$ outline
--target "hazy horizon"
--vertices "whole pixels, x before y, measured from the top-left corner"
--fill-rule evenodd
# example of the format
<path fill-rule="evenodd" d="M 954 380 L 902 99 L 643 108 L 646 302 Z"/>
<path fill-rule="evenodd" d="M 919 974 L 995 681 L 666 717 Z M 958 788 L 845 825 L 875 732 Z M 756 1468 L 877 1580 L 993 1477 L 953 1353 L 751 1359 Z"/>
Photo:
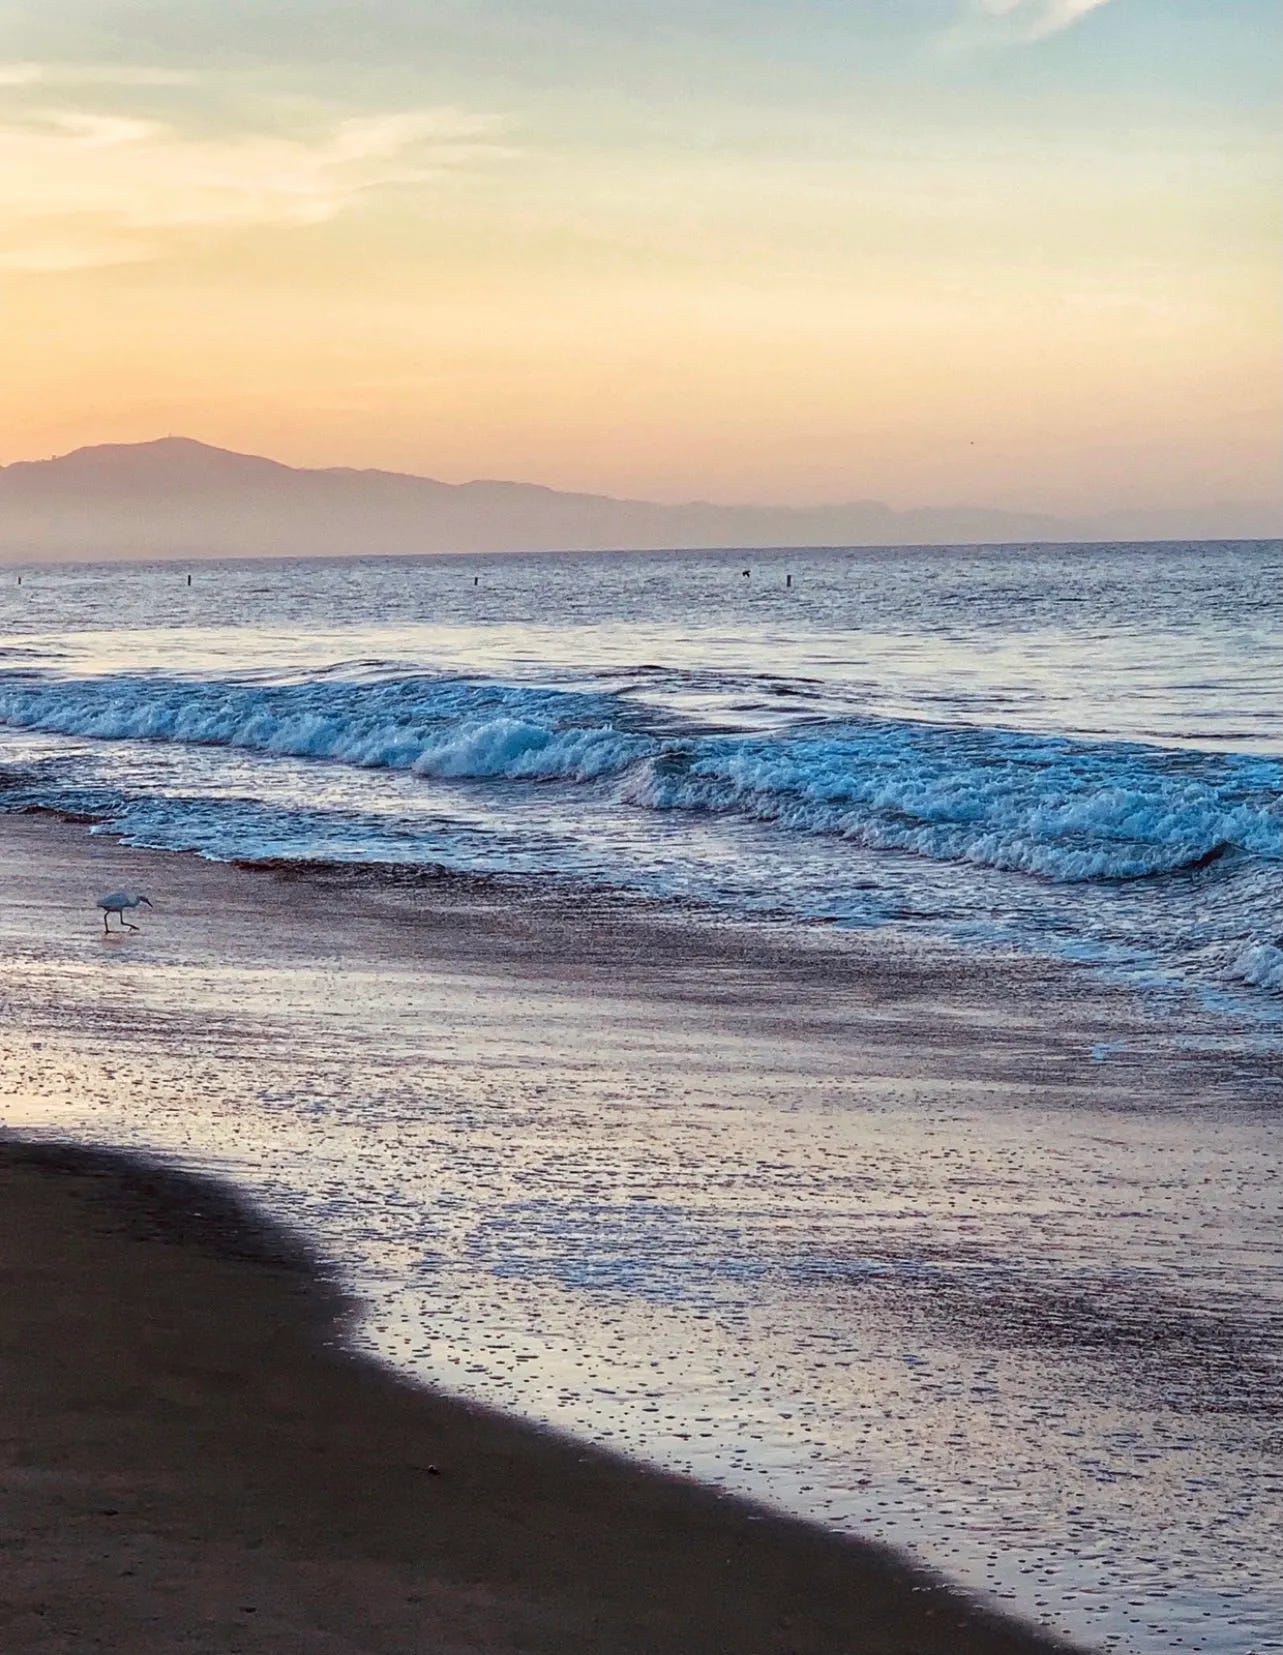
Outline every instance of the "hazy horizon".
<path fill-rule="evenodd" d="M 816 505 L 649 501 L 633 497 L 556 491 L 541 484 L 490 478 L 455 483 L 412 473 L 348 467 L 296 468 L 268 456 L 233 451 L 177 435 L 133 444 L 90 445 L 47 459 L 0 466 L 0 561 L 406 555 L 463 552 L 585 552 L 842 547 L 1269 540 L 1278 531 L 1278 508 L 1242 503 L 1067 518 L 1035 513 L 1013 513 L 979 504 L 899 509 L 875 498 Z"/>
<path fill-rule="evenodd" d="M 473 0 L 441 9 L 401 0 L 292 0 L 262 12 L 196 0 L 73 0 L 56 10 L 19 0 L 0 18 L 0 294 L 6 307 L 0 452 L 6 462 L 171 431 L 304 467 L 355 465 L 445 478 L 502 477 L 626 499 L 804 504 L 876 497 L 906 508 L 966 503 L 1067 517 L 1278 498 L 1280 437 L 1276 9 L 1256 0 L 910 0 L 903 5 L 661 0 L 643 13 L 605 0 Z"/>
<path fill-rule="evenodd" d="M 502 476 L 493 469 L 472 474 L 448 476 L 439 468 L 416 470 L 393 466 L 361 465 L 342 459 L 314 464 L 292 461 L 275 452 L 254 450 L 216 442 L 188 431 L 169 431 L 124 441 L 109 438 L 77 444 L 72 448 L 53 454 L 30 453 L 0 459 L 0 472 L 12 467 L 64 460 L 95 450 L 128 449 L 160 449 L 166 445 L 187 446 L 248 459 L 264 459 L 291 470 L 379 473 L 438 483 L 453 488 L 490 483 L 513 484 L 525 488 L 554 490 L 555 486 L 535 476 Z M 888 500 L 873 486 L 867 494 L 782 500 L 765 493 L 743 498 L 720 498 L 713 494 L 665 498 L 658 496 L 614 494 L 607 490 L 555 490 L 567 493 L 587 493 L 629 504 L 710 505 L 756 509 L 786 509 L 802 511 L 855 504 L 879 503 L 898 511 L 971 508 L 1001 510 L 1007 509 L 987 500 L 950 499 L 938 501 Z M 1283 494 L 1212 503 L 1283 510 Z M 1042 515 L 1040 508 L 1030 507 L 1030 515 Z M 1178 499 L 1168 502 L 1178 508 L 1186 503 Z M 1047 517 L 1060 515 L 1048 509 Z"/>

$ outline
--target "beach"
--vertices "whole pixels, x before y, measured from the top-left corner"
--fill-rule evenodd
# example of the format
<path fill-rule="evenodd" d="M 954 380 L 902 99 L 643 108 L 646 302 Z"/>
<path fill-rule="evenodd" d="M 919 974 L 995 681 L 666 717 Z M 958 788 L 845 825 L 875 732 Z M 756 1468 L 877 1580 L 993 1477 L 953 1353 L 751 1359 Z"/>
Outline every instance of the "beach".
<path fill-rule="evenodd" d="M 1276 1323 L 1188 1280 L 1139 1298 L 1114 1283 L 995 1282 L 978 1263 L 1003 1186 L 1010 1221 L 1052 1237 L 1075 1200 L 1064 1125 L 1086 1110 L 1117 1185 L 1083 1221 L 1128 1208 L 1128 1139 L 1177 1170 L 1176 1140 L 1213 1137 L 1222 1177 L 1239 1177 L 1236 1250 L 1272 1247 L 1245 1108 L 1269 1072 L 1204 1050 L 1155 1058 L 1152 1029 L 1129 995 L 1027 960 L 969 964 L 873 942 L 686 921 L 663 908 L 387 870 L 238 867 L 134 849 L 38 813 L 2 818 L 6 1125 L 18 1139 L 124 1147 L 147 1165 L 7 1145 L 5 1179 L 10 1530 L 28 1537 L 10 1565 L 11 1649 L 889 1649 L 1042 1649 L 1061 1631 L 1113 1647 L 1162 1648 L 1143 1622 L 1187 1599 L 1208 1647 L 1269 1648 L 1263 1632 L 1234 1633 L 1269 1571 L 1250 1544 L 1268 1518 L 1268 1462 L 1233 1537 L 1244 1574 L 1209 1634 L 1203 1571 L 1127 1558 L 1126 1508 L 1092 1503 L 1052 1548 L 994 1493 L 1031 1452 L 1071 1508 L 1091 1481 L 1065 1440 L 1093 1422 L 1047 1387 L 1100 1389 L 1131 1417 L 1099 1484 L 1178 1499 L 1161 1447 L 1174 1411 L 1214 1404 L 1218 1430 L 1254 1454 Z M 728 1178 L 735 1163 L 783 1232 L 822 1239 L 826 1193 L 814 1169 L 788 1162 L 763 1100 L 823 1146 L 836 1114 L 864 1111 L 858 1248 L 785 1296 L 811 1307 L 860 1282 L 840 1343 L 768 1327 L 791 1371 L 747 1382 L 777 1300 L 670 1294 L 669 1255 L 700 1245 L 674 1203 L 695 1179 L 705 1130 Z M 580 1215 L 579 1282 L 541 1265 L 521 1224 L 533 1209 L 538 1225 Z M 960 1485 L 988 1466 L 987 1521 L 932 1494 L 931 1436 L 945 1437 Z M 104 939 L 92 893 L 122 885 L 150 892 L 141 933 Z M 500 1225 L 484 1260 L 452 1261 L 443 1220 L 465 1206 L 474 1236 Z M 1114 1222 L 1110 1250 L 1144 1246 L 1156 1278 L 1174 1230 Z M 1057 1216 L 1033 1187 L 1013 1201 L 1015 1143 L 1061 1190 Z M 656 1205 L 659 1243 L 619 1233 L 620 1211 Z M 1125 1619 L 1111 1578 L 1143 1579 L 1160 1587 Z M 877 1139 L 890 1129 L 919 1183 L 896 1185 Z M 962 1578 L 964 1596 L 931 1583 L 887 1544 Z M 719 1397 L 690 1369 L 694 1356 L 735 1383 Z M 1141 1060 L 1100 1063 L 1091 1051 L 1130 1042 Z M 888 1380 L 887 1343 L 917 1355 Z M 215 1173 L 242 1198 L 184 1180 Z M 1177 1469 L 1207 1476 L 1188 1440 Z M 1038 1634 L 994 1619 L 1003 1602 Z M 598 1321 L 567 1320 L 571 1297 Z"/>
<path fill-rule="evenodd" d="M 0 359 L 0 1655 L 1283 1655 L 1283 517 L 1278 380 L 1277 6 L 1094 0 L 922 0 L 922 4 L 300 0 L 279 4 L 0 4 Z"/>
<path fill-rule="evenodd" d="M 342 1348 L 349 1305 L 305 1247 L 222 1187 L 128 1155 L 8 1140 L 1 1147 L 7 1520 L 4 1647 L 11 1651 L 89 1650 L 710 1651 L 1041 1651 L 1057 1641 L 1006 1623 L 877 1547 L 854 1543 L 477 1406 L 422 1390 Z M 34 817 L 5 820 L 5 931 L 16 943 L 25 910 L 74 919 L 77 890 L 120 871 L 146 872 L 192 920 L 204 906 L 221 969 L 269 954 L 283 975 L 323 940 L 333 892 L 182 858 L 144 858 L 65 825 Z M 382 948 L 416 948 L 428 930 L 438 973 L 494 964 L 512 924 L 459 930 L 463 905 L 383 937 Z M 119 1082 L 118 1057 L 156 1037 L 128 993 L 84 1031 L 101 1055 L 83 1085 Z M 585 996 L 619 948 L 604 937 L 604 963 L 581 960 L 572 975 Z M 193 1030 L 176 1003 L 163 1038 L 182 1049 Z M 132 950 L 133 936 L 105 942 L 91 931 L 77 940 L 91 949 Z M 28 932 L 27 967 L 48 942 Z M 10 954 L 6 1000 L 13 1015 L 14 964 Z M 45 1036 L 61 1016 L 51 995 Z M 377 905 L 364 924 L 388 919 Z"/>
<path fill-rule="evenodd" d="M 1277 6 L 1094 0 L 626 4 L 16 1 L 0 7 L 0 358 L 0 1655 L 1283 1655 L 1283 562 L 1277 280 Z"/>
<path fill-rule="evenodd" d="M 650 1651 L 1051 1651 L 1053 1642 L 999 1622 L 874 1548 L 853 1545 L 497 1415 L 419 1390 L 338 1348 L 344 1305 L 304 1253 L 220 1188 L 109 1154 L 8 1143 L 0 1145 L 5 1459 L 4 1647 L 15 1655 L 51 1651 Z"/>

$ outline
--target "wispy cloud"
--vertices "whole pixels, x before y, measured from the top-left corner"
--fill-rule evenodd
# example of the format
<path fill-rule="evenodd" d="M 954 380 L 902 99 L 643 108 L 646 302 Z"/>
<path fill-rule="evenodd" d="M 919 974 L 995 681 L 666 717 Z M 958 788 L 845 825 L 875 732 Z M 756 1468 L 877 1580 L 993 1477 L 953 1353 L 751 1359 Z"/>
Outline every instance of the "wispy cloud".
<path fill-rule="evenodd" d="M 73 107 L 40 106 L 0 124 L 0 267 L 27 270 L 59 270 L 148 259 L 162 255 L 178 234 L 227 232 L 261 226 L 302 226 L 332 220 L 377 188 L 422 185 L 446 170 L 509 152 L 502 143 L 503 120 L 455 109 L 416 110 L 332 120 L 321 130 L 295 137 L 245 130 L 226 136 L 192 136 L 161 120 Z"/>
<path fill-rule="evenodd" d="M 1092 12 L 1107 4 L 1110 0 L 966 0 L 963 12 L 955 27 L 954 36 L 968 39 L 980 37 L 1018 42 L 1032 42 L 1044 39 L 1071 27 Z"/>
<path fill-rule="evenodd" d="M 111 65 L 41 63 L 28 61 L 0 63 L 0 87 L 76 86 L 165 87 L 189 85 L 197 78 L 192 72 L 173 69 Z"/>

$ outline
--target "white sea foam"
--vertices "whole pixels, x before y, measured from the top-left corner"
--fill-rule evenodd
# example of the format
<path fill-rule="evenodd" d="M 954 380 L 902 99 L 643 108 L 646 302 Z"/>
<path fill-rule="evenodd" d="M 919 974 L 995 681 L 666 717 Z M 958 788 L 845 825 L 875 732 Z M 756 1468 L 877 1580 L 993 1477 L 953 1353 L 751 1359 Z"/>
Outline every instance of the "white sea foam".
<path fill-rule="evenodd" d="M 1253 987 L 1283 992 L 1283 948 L 1268 942 L 1251 944 L 1239 954 L 1228 969 L 1226 975 L 1233 980 L 1245 983 Z"/>
<path fill-rule="evenodd" d="M 454 680 L 362 685 L 323 683 L 271 686 L 148 679 L 114 678 L 67 683 L 26 680 L 0 684 L 0 721 L 13 726 L 109 740 L 135 739 L 221 746 L 458 778 L 492 777 L 589 779 L 622 768 L 654 744 L 598 724 L 561 726 L 521 715 L 529 705 L 536 713 L 550 700 L 547 693 L 494 686 L 462 687 Z M 564 712 L 575 715 L 578 698 L 567 696 Z"/>
<path fill-rule="evenodd" d="M 783 830 L 838 838 L 861 846 L 1067 882 L 1136 880 L 1197 867 L 1234 854 L 1273 858 L 1283 855 L 1283 827 L 1259 760 L 1238 762 L 1230 755 L 1167 755 L 1156 749 L 890 720 L 849 721 L 771 736 L 646 733 L 644 707 L 617 697 L 424 676 L 364 683 L 326 680 L 287 684 L 123 676 L 73 681 L 18 673 L 0 680 L 0 720 L 13 726 L 94 738 L 218 746 L 401 771 L 439 780 L 586 783 L 612 778 L 622 803 L 654 811 L 734 814 Z"/>
<path fill-rule="evenodd" d="M 625 736 L 610 728 L 593 727 L 556 730 L 520 719 L 504 717 L 465 722 L 426 744 L 410 766 L 417 774 L 445 778 L 569 779 L 582 782 L 618 772 L 650 744 L 643 738 Z"/>
<path fill-rule="evenodd" d="M 903 850 L 938 860 L 965 861 L 1066 882 L 1133 879 L 1194 867 L 1235 850 L 1276 857 L 1283 848 L 1283 830 L 1260 799 L 1236 797 L 1234 787 L 1212 773 L 1200 779 L 1165 776 L 1149 757 L 1132 749 L 1077 749 L 1072 743 L 971 732 L 942 734 L 903 725 L 894 744 L 884 726 L 865 741 L 847 731 L 837 739 L 717 748 L 682 767 L 663 757 L 647 765 L 630 780 L 629 797 L 653 808 L 735 811 L 797 830 L 838 835 L 874 849 Z"/>

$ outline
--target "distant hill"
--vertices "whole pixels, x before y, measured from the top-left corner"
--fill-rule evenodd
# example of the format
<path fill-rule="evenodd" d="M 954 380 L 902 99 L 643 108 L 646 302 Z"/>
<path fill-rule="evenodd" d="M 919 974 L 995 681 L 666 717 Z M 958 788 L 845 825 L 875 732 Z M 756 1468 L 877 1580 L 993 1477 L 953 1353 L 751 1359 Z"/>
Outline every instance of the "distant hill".
<path fill-rule="evenodd" d="M 53 459 L 0 466 L 0 557 L 19 559 L 429 553 L 466 551 L 577 550 L 1013 542 L 1115 538 L 1250 537 L 1273 533 L 1274 522 L 1263 508 L 1225 506 L 1214 511 L 1169 512 L 1150 530 L 1145 513 L 1087 522 L 969 507 L 897 511 L 873 499 L 822 507 L 728 506 L 701 502 L 666 504 L 559 491 L 531 484 L 484 480 L 454 485 L 419 476 L 350 468 L 301 469 L 175 436 L 145 443 L 86 447 Z"/>

